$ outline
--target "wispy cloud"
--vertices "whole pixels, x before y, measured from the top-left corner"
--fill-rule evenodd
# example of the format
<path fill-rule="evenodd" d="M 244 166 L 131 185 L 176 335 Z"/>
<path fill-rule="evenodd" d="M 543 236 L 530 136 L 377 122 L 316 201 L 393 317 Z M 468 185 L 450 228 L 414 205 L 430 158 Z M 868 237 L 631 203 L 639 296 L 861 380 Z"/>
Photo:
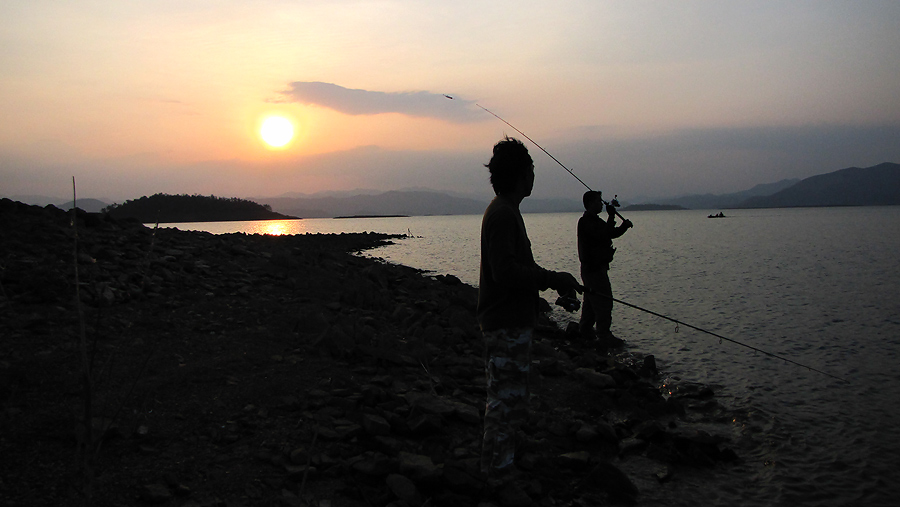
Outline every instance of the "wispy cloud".
<path fill-rule="evenodd" d="M 298 82 L 290 82 L 290 88 L 280 93 L 289 101 L 326 107 L 348 115 L 373 115 L 387 113 L 397 113 L 417 117 L 433 118 L 458 123 L 465 123 L 486 120 L 485 116 L 473 107 L 474 102 L 448 96 L 444 94 L 423 91 L 411 92 L 385 92 L 346 88 L 332 83 L 318 82 Z"/>

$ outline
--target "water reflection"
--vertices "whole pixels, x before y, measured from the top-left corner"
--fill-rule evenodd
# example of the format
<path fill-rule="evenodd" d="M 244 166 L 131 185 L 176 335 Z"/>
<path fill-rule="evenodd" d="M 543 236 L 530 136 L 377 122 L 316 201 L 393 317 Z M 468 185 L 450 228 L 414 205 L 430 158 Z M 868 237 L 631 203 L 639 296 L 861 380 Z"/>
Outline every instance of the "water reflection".
<path fill-rule="evenodd" d="M 307 232 L 303 222 L 298 220 L 272 220 L 268 221 L 259 221 L 254 224 L 252 234 L 272 235 L 279 236 L 289 234 L 302 234 Z"/>

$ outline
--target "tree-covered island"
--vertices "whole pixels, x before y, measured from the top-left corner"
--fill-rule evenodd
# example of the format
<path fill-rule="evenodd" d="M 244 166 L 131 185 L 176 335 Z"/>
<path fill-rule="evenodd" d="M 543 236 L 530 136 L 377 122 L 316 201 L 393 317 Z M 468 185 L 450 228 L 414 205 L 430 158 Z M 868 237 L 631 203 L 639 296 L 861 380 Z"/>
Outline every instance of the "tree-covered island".
<path fill-rule="evenodd" d="M 183 194 L 173 195 L 159 193 L 151 196 L 127 201 L 121 204 L 112 204 L 102 210 L 117 219 L 136 219 L 144 223 L 157 223 L 236 221 L 288 219 L 298 218 L 273 212 L 271 206 L 260 204 L 246 199 Z"/>

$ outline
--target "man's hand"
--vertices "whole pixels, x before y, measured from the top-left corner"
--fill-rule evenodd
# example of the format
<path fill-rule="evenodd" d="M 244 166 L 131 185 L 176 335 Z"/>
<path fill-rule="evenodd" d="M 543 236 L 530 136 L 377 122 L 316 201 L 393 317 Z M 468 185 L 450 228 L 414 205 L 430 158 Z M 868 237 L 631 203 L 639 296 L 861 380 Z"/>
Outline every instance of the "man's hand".
<path fill-rule="evenodd" d="M 633 227 L 633 223 L 630 220 L 626 219 L 623 221 L 623 225 L 627 228 L 629 228 Z"/>
<path fill-rule="evenodd" d="M 579 310 L 581 306 L 581 302 L 577 299 L 575 291 L 563 292 L 565 291 L 559 291 L 559 296 L 555 303 L 563 308 L 569 312 L 575 312 Z"/>
<path fill-rule="evenodd" d="M 550 282 L 550 288 L 557 290 L 561 294 L 570 293 L 568 292 L 575 291 L 582 294 L 583 288 L 578 282 L 576 278 L 571 274 L 567 272 L 554 272 L 551 277 Z"/>

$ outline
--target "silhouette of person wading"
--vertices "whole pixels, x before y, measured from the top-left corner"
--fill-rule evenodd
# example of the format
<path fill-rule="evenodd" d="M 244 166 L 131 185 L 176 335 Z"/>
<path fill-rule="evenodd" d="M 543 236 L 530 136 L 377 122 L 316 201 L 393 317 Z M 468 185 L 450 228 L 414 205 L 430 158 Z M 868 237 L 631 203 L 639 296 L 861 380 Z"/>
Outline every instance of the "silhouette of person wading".
<path fill-rule="evenodd" d="M 633 224 L 627 219 L 617 228 L 615 221 L 616 209 L 611 205 L 606 206 L 608 217 L 604 220 L 599 215 L 603 210 L 604 204 L 601 191 L 587 191 L 583 196 L 585 211 L 577 226 L 578 253 L 581 264 L 581 277 L 586 289 L 579 328 L 582 337 L 591 340 L 596 337 L 598 349 L 604 351 L 609 348 L 620 346 L 625 343 L 611 333 L 613 303 L 611 285 L 608 273 L 610 263 L 616 250 L 613 246 L 612 240 L 623 235 Z M 593 328 L 596 323 L 596 336 Z"/>
<path fill-rule="evenodd" d="M 551 288 L 565 295 L 581 288 L 571 273 L 551 271 L 536 265 L 519 206 L 523 199 L 531 194 L 534 182 L 534 164 L 522 141 L 507 137 L 494 146 L 492 159 L 486 165 L 490 173 L 490 181 L 496 195 L 484 213 L 481 232 L 481 258 L 477 316 L 485 344 L 485 364 L 487 387 L 481 467 L 491 480 L 513 476 L 517 431 L 529 418 L 529 391 L 528 380 L 531 363 L 532 334 L 538 315 L 539 291 Z"/>

